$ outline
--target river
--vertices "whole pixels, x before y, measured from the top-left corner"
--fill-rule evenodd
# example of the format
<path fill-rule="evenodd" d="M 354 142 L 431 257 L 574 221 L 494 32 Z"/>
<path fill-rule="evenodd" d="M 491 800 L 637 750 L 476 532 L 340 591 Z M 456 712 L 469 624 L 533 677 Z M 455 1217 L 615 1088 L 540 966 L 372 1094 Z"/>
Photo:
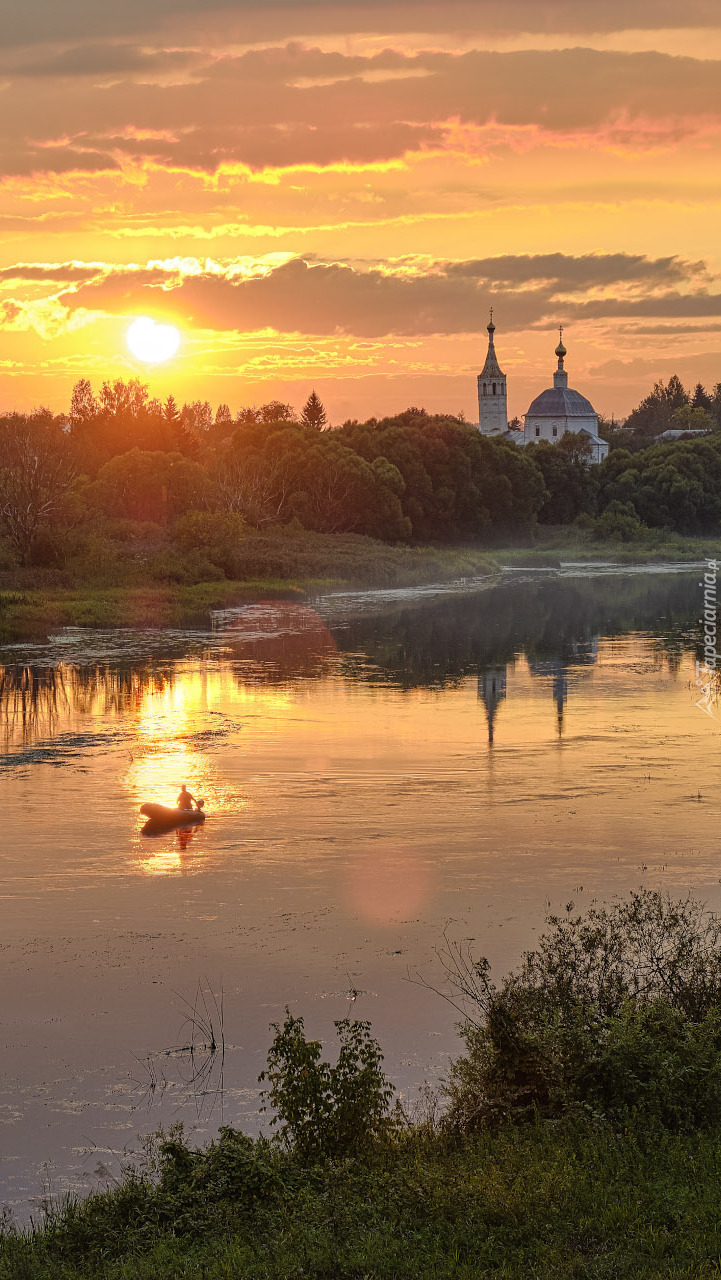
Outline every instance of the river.
<path fill-rule="evenodd" d="M 156 1127 L 181 1121 L 201 1139 L 227 1122 L 258 1131 L 258 1083 L 274 1023 L 289 1005 L 323 1041 L 333 1041 L 333 1021 L 348 1015 L 369 1019 L 386 1055 L 386 1070 L 411 1105 L 424 1081 L 438 1082 L 459 1047 L 454 1010 L 424 984 L 444 981 L 437 951 L 445 933 L 504 970 L 532 943 L 545 914 L 648 885 L 721 905 L 720 799 L 721 719 L 699 708 L 694 655 L 700 601 L 699 570 L 566 567 L 447 587 L 330 595 L 313 602 L 262 602 L 218 615 L 211 632 L 64 632 L 42 645 L 0 651 L 0 780 L 2 799 L 0 910 L 0 1197 L 22 1220 L 42 1197 L 104 1185 Z M 138 808 L 147 799 L 172 804 L 183 781 L 207 803 L 205 826 L 148 839 Z"/>

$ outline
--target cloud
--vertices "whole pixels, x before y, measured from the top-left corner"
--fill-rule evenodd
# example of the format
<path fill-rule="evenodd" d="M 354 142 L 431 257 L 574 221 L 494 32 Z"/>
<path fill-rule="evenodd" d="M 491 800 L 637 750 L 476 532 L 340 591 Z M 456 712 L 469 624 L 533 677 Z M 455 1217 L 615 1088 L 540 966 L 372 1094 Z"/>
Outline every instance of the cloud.
<path fill-rule="evenodd" d="M 0 169 L 6 174 L 114 169 L 135 163 L 215 173 L 223 167 L 263 168 L 341 164 L 373 164 L 433 150 L 458 152 L 476 159 L 503 149 L 580 146 L 638 150 L 677 146 L 698 134 L 721 136 L 721 62 L 653 53 L 622 54 L 581 48 L 545 51 L 402 54 L 394 49 L 361 58 L 290 44 L 226 56 L 198 58 L 186 53 L 151 55 L 122 45 L 108 56 L 96 46 L 69 51 L 34 66 L 53 69 L 52 89 L 39 93 L 26 65 L 11 87 L 12 108 L 0 120 Z"/>
<path fill-rule="evenodd" d="M 190 328 L 242 332 L 266 330 L 307 335 L 350 335 L 377 340 L 385 335 L 416 336 L 481 332 L 487 322 L 487 307 L 492 300 L 500 327 L 507 332 L 563 321 L 621 316 L 721 316 L 721 295 L 708 292 L 708 278 L 704 265 L 675 258 L 652 259 L 624 254 L 568 256 L 555 254 L 507 256 L 457 263 L 422 259 L 367 265 L 294 258 L 275 266 L 261 265 L 257 272 L 238 275 L 232 264 L 187 272 L 180 267 L 111 270 L 61 296 L 67 308 L 127 315 L 145 312 L 172 317 Z M 604 297 L 587 296 L 603 288 Z"/>
<path fill-rule="evenodd" d="M 15 57 L 5 64 L 10 74 L 17 77 L 135 76 L 140 77 L 164 75 L 190 69 L 205 60 L 196 50 L 151 50 L 129 43 L 82 43 L 57 51 L 46 52 L 40 56 Z"/>
<path fill-rule="evenodd" d="M 103 264 L 81 264 L 72 262 L 59 264 L 41 263 L 19 263 L 0 269 L 0 281 L 24 281 L 43 282 L 50 281 L 68 284 L 75 281 L 86 282 L 97 278 L 103 270 Z"/>
<path fill-rule="evenodd" d="M 95 0 L 64 0 L 62 5 L 43 0 L 2 0 L 0 11 L 5 46 L 56 41 L 192 29 L 225 32 L 226 39 L 258 40 L 286 36 L 364 31 L 476 31 L 480 33 L 531 32 L 604 32 L 635 29 L 714 27 L 718 24 L 718 0 L 687 0 L 680 6 L 673 0 L 533 0 L 450 0 L 440 7 L 435 0 L 301 0 L 214 0 L 127 0 L 115 7 Z"/>

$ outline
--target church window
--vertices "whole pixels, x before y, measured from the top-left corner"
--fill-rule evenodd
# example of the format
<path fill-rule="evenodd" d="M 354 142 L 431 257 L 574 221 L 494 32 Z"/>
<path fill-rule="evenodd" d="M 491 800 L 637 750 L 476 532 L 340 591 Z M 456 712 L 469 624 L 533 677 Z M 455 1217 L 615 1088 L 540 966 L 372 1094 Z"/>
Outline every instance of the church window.
<path fill-rule="evenodd" d="M 495 397 L 496 393 L 496 385 L 495 381 L 492 385 L 492 393 Z"/>
<path fill-rule="evenodd" d="M 483 396 L 485 397 L 487 394 L 487 386 L 484 382 L 483 387 Z"/>
<path fill-rule="evenodd" d="M 541 427 L 537 426 L 536 425 L 535 432 L 536 437 L 539 437 L 541 433 L 540 428 Z"/>
<path fill-rule="evenodd" d="M 558 429 L 556 425 L 555 424 L 552 428 L 552 433 L 553 437 L 557 437 L 558 433 Z"/>

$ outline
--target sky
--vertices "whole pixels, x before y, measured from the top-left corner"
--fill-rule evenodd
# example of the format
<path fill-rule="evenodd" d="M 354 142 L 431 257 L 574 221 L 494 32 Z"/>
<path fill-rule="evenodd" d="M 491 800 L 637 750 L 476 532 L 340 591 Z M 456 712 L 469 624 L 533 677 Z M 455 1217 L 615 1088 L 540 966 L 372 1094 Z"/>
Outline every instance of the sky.
<path fill-rule="evenodd" d="M 242 406 L 278 397 L 300 406 L 315 387 L 336 423 L 421 405 L 478 420 L 474 381 L 485 357 L 489 306 L 494 306 L 497 353 L 508 378 L 510 413 L 520 415 L 552 378 L 558 324 L 563 323 L 570 381 L 606 415 L 625 416 L 657 379 L 678 373 L 687 385 L 721 382 L 721 4 L 714 0 L 432 0 L 316 0 L 122 0 L 0 0 L 0 411 L 46 405 L 62 413 L 78 378 L 142 377 L 156 394 Z M 138 315 L 178 327 L 182 341 L 173 359 L 150 367 L 130 354 L 125 334 Z"/>

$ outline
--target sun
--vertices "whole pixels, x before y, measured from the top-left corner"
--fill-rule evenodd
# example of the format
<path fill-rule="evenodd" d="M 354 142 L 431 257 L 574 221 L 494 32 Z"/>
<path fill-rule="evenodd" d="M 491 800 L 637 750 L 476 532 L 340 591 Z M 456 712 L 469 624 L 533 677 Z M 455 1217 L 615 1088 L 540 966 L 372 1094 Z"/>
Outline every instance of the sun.
<path fill-rule="evenodd" d="M 159 324 L 149 317 L 139 317 L 132 322 L 127 331 L 126 338 L 128 348 L 136 359 L 149 364 L 156 364 L 170 359 L 177 353 L 180 343 L 180 333 L 174 326 Z"/>

